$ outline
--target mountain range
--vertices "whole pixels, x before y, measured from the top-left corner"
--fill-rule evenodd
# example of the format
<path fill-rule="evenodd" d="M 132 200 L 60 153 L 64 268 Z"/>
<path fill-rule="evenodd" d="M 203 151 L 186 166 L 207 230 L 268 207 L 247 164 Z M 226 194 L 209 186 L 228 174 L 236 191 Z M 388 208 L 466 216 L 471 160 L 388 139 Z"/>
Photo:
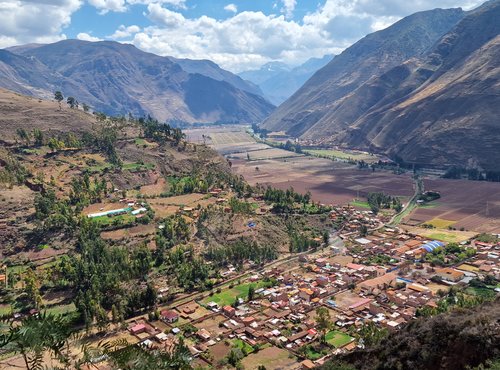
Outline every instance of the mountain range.
<path fill-rule="evenodd" d="M 274 104 L 278 105 L 282 103 L 301 87 L 313 74 L 332 60 L 333 55 L 326 55 L 321 58 L 311 58 L 301 65 L 293 67 L 281 62 L 271 62 L 264 65 L 259 69 L 247 71 L 239 73 L 239 76 L 245 80 L 251 82 L 259 87 L 267 98 Z"/>
<path fill-rule="evenodd" d="M 263 128 L 273 131 L 284 131 L 293 136 L 319 143 L 361 148 L 384 153 L 408 163 L 429 164 L 441 166 L 456 165 L 498 170 L 500 161 L 500 122 L 497 117 L 500 99 L 500 0 L 488 2 L 473 11 L 465 12 L 460 9 L 438 9 L 417 13 L 405 18 L 386 29 L 369 35 L 354 44 L 313 75 L 301 88 L 262 123 Z"/>
<path fill-rule="evenodd" d="M 62 91 L 65 96 L 72 96 L 96 110 L 111 115 L 124 115 L 130 113 L 136 116 L 150 114 L 161 121 L 180 121 L 188 123 L 237 122 L 259 122 L 273 110 L 274 106 L 264 98 L 258 87 L 223 69 L 212 62 L 204 60 L 175 59 L 144 52 L 131 45 L 108 41 L 100 42 L 92 42 L 76 40 L 66 40 L 45 45 L 33 44 L 14 47 L 0 51 L 0 86 L 24 94 L 47 98 L 51 98 L 56 90 Z"/>

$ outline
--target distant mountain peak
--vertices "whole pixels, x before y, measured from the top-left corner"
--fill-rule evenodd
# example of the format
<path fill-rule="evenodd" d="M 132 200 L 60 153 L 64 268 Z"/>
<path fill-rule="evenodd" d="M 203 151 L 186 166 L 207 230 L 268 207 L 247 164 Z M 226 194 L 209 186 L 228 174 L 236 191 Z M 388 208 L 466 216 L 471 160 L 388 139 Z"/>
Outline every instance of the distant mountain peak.
<path fill-rule="evenodd" d="M 260 69 L 239 73 L 240 77 L 254 83 L 260 87 L 266 97 L 268 97 L 272 103 L 279 105 L 294 93 L 312 74 L 325 65 L 334 57 L 326 55 L 321 58 L 311 58 L 299 66 L 293 67 L 281 62 L 272 62 L 264 64 Z"/>

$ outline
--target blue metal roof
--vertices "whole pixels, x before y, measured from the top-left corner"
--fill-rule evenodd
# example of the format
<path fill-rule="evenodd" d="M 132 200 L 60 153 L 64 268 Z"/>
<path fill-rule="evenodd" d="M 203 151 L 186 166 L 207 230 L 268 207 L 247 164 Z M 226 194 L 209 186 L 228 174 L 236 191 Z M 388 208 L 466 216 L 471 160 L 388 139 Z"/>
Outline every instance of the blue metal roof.
<path fill-rule="evenodd" d="M 435 240 L 434 240 L 422 246 L 427 252 L 431 252 L 440 247 L 443 247 L 444 245 L 445 244 L 439 241 Z"/>

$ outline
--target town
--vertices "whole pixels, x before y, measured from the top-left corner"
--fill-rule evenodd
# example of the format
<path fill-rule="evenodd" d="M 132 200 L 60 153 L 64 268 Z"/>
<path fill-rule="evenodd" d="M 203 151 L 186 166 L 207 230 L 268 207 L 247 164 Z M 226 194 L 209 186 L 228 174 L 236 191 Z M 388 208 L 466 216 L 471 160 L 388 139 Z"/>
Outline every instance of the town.
<path fill-rule="evenodd" d="M 314 368 L 335 356 L 375 342 L 389 332 L 397 330 L 406 323 L 418 317 L 446 311 L 448 305 L 473 305 L 495 297 L 500 291 L 497 283 L 500 278 L 500 241 L 497 235 L 485 234 L 461 243 L 445 243 L 405 232 L 397 227 L 387 227 L 370 211 L 358 210 L 352 206 L 333 207 L 329 214 L 331 220 L 345 220 L 340 229 L 316 250 L 300 254 L 297 258 L 260 268 L 251 261 L 246 261 L 249 270 L 242 273 L 230 265 L 221 274 L 228 282 L 220 284 L 208 292 L 197 294 L 194 299 L 184 298 L 166 306 L 159 305 L 149 314 L 129 320 L 112 334 L 149 349 L 173 347 L 182 339 L 194 359 L 193 366 L 201 368 L 230 366 L 251 369 L 300 368 L 305 369 Z M 167 286 L 156 286 L 160 293 L 168 291 Z M 358 231 L 363 229 L 371 230 L 362 237 Z"/>

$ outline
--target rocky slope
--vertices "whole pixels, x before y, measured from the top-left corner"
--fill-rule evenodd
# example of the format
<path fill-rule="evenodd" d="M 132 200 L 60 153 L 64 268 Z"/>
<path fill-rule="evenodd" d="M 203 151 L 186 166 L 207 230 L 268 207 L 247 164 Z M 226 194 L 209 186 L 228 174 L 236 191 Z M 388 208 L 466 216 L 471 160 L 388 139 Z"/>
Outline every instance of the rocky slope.
<path fill-rule="evenodd" d="M 373 33 L 365 37 L 334 58 L 331 62 L 317 72 L 289 99 L 284 103 L 267 119 L 263 122 L 262 127 L 275 131 L 285 130 L 295 136 L 311 137 L 315 131 L 320 135 L 326 135 L 338 131 L 338 128 L 351 124 L 352 120 L 348 117 L 337 119 L 334 123 L 327 117 L 343 106 L 344 99 L 348 97 L 357 89 L 371 79 L 381 75 L 412 57 L 419 56 L 435 43 L 440 37 L 451 29 L 464 15 L 460 9 L 444 10 L 438 9 L 430 11 L 418 13 L 405 18 L 384 30 Z M 353 116 L 362 107 L 351 107 Z"/>
<path fill-rule="evenodd" d="M 340 134 L 336 139 L 354 146 L 370 147 L 400 157 L 404 162 L 442 165 L 459 165 L 499 171 L 500 155 L 498 148 L 500 141 L 500 123 L 498 119 L 498 107 L 500 103 L 500 20 L 500 1 L 495 1 L 469 15 L 435 45 L 424 57 L 405 63 L 371 83 L 370 88 L 383 91 L 382 98 L 355 121 L 351 129 Z M 394 89 L 383 88 L 391 80 Z"/>
<path fill-rule="evenodd" d="M 368 36 L 347 50 L 315 75 L 291 98 L 263 123 L 263 127 L 277 131 L 285 130 L 293 135 L 349 147 L 359 147 L 385 153 L 409 163 L 440 166 L 457 165 L 482 168 L 488 170 L 499 170 L 500 153 L 496 148 L 500 140 L 500 132 L 497 117 L 499 100 L 499 69 L 500 1 L 496 0 L 465 14 L 459 10 L 436 10 L 415 14 L 382 31 Z M 381 45 L 374 41 L 383 35 L 385 39 Z"/>
<path fill-rule="evenodd" d="M 51 98 L 55 90 L 61 90 L 65 96 L 73 96 L 81 102 L 89 105 L 96 110 L 113 115 L 132 113 L 137 116 L 149 113 L 160 120 L 175 120 L 189 123 L 198 122 L 255 122 L 261 120 L 275 108 L 259 94 L 258 88 L 245 82 L 241 78 L 221 69 L 211 62 L 201 61 L 178 60 L 143 52 L 131 45 L 126 45 L 113 42 L 99 42 L 95 43 L 75 40 L 67 40 L 47 45 L 31 45 L 0 50 L 0 86 L 26 94 Z"/>

